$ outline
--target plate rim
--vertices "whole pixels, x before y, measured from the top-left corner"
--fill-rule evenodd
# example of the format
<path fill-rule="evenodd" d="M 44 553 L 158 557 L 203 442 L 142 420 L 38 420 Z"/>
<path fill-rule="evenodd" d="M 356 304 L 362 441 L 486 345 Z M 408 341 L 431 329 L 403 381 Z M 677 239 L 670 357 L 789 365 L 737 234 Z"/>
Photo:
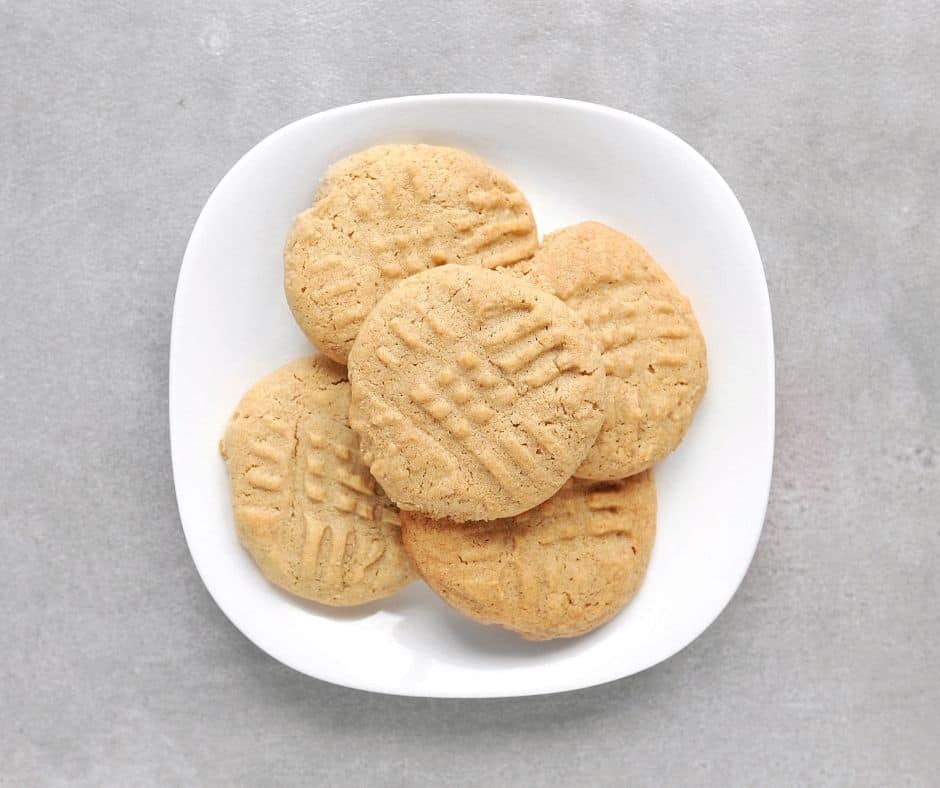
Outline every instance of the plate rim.
<path fill-rule="evenodd" d="M 773 476 L 776 418 L 775 353 L 772 313 L 765 268 L 753 231 L 740 202 L 728 183 L 707 158 L 675 133 L 639 115 L 602 104 L 579 100 L 527 94 L 474 92 L 417 94 L 376 99 L 337 106 L 301 117 L 267 134 L 232 164 L 208 195 L 195 221 L 183 254 L 174 295 L 170 331 L 168 367 L 168 421 L 172 476 L 180 524 L 191 560 L 203 585 L 212 599 L 231 624 L 256 647 L 269 656 L 305 676 L 352 689 L 393 696 L 466 699 L 473 698 L 532 697 L 579 690 L 602 685 L 639 674 L 670 659 L 696 641 L 723 613 L 740 588 L 752 564 L 764 528 Z M 174 351 L 179 341 L 177 306 L 189 272 L 195 269 L 193 246 L 207 210 L 214 199 L 233 174 L 277 137 L 286 134 L 296 126 L 324 116 L 340 115 L 363 107 L 377 108 L 413 103 L 467 101 L 510 103 L 515 102 L 567 107 L 629 121 L 682 146 L 705 166 L 730 202 L 747 232 L 747 240 L 759 266 L 759 309 L 765 340 L 766 383 L 770 396 L 765 480 L 761 488 L 761 522 L 754 534 L 747 562 L 727 597 L 711 618 L 681 646 L 630 672 L 592 678 L 555 682 L 552 686 L 495 692 L 472 692 L 472 685 L 443 692 L 393 688 L 343 676 L 330 675 L 329 670 L 314 674 L 288 655 L 280 654 L 255 640 L 207 582 L 200 562 L 192 548 L 186 527 L 185 504 L 177 480 L 179 442 L 174 441 L 174 360 L 180 356 Z"/>

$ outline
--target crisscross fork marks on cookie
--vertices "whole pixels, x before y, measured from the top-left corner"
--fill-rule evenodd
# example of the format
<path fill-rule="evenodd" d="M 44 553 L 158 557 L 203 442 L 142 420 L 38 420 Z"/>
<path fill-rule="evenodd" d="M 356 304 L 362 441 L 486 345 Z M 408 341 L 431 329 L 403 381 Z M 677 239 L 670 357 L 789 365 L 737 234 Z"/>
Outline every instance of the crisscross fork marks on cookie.
<path fill-rule="evenodd" d="M 478 253 L 498 243 L 508 237 L 529 235 L 531 231 L 531 220 L 525 216 L 486 224 L 480 227 L 465 243 L 464 248 L 469 254 Z"/>
<path fill-rule="evenodd" d="M 462 548 L 458 551 L 457 556 L 458 560 L 464 564 L 477 563 L 492 563 L 498 561 L 502 553 L 502 549 L 498 542 L 500 535 L 494 532 L 490 538 L 494 540 L 489 543 L 482 546 L 473 545 Z M 496 526 L 501 531 L 505 531 L 504 526 Z M 445 560 L 449 561 L 451 557 L 447 556 Z"/>
<path fill-rule="evenodd" d="M 599 515 L 588 520 L 583 523 L 571 522 L 546 530 L 544 534 L 539 536 L 538 541 L 540 545 L 546 546 L 578 538 L 602 538 L 612 535 L 623 535 L 628 537 L 632 534 L 632 530 L 624 524 L 624 518 L 620 516 L 603 516 Z"/>
<path fill-rule="evenodd" d="M 616 323 L 612 323 L 600 330 L 596 335 L 598 341 L 604 353 L 609 353 L 615 350 L 626 347 L 635 341 L 637 334 L 636 327 L 630 324 Z"/>
<path fill-rule="evenodd" d="M 289 456 L 285 451 L 269 442 L 255 439 L 249 442 L 248 446 L 249 450 L 250 456 L 275 465 L 278 469 L 286 471 L 286 467 Z"/>
<path fill-rule="evenodd" d="M 289 464 L 295 441 L 293 424 L 266 415 L 261 418 L 261 425 L 267 433 L 265 437 L 256 438 L 250 441 L 248 446 L 250 465 L 244 476 L 249 485 L 259 492 L 275 494 L 275 497 L 281 497 L 286 491 L 285 483 Z"/>
<path fill-rule="evenodd" d="M 370 310 L 369 304 L 357 304 L 337 313 L 334 323 L 337 327 L 344 327 L 352 324 L 366 317 Z"/>
<path fill-rule="evenodd" d="M 305 451 L 302 469 L 302 502 L 304 537 L 298 560 L 301 573 L 313 574 L 313 578 L 334 589 L 341 589 L 362 579 L 367 568 L 380 559 L 386 548 L 383 539 L 367 540 L 364 532 L 357 528 L 354 519 L 377 523 L 397 523 L 397 513 L 376 495 L 374 483 L 365 468 L 357 459 L 357 447 L 354 439 L 340 440 L 330 436 L 325 424 L 320 429 L 315 422 L 304 435 Z M 335 510 L 336 514 L 328 514 L 329 509 Z"/>
<path fill-rule="evenodd" d="M 362 455 L 363 462 L 370 466 L 377 463 L 372 472 L 387 472 L 393 477 L 408 475 L 401 463 L 395 461 L 394 454 L 398 446 L 422 446 L 421 455 L 426 459 L 428 468 L 434 471 L 428 478 L 429 489 L 437 496 L 447 496 L 453 491 L 459 472 L 459 466 L 455 457 L 431 435 L 417 425 L 411 417 L 387 402 L 380 402 L 373 397 L 367 397 L 360 403 L 355 412 L 351 414 L 351 426 L 362 430 L 365 420 L 364 414 L 368 413 L 368 421 L 375 426 L 393 430 L 395 443 L 390 446 L 393 450 L 387 458 L 376 460 L 371 451 L 365 450 Z"/>
<path fill-rule="evenodd" d="M 379 346 L 376 351 L 376 358 L 385 366 L 389 368 L 398 368 L 401 364 L 401 358 L 386 346 Z"/>
<path fill-rule="evenodd" d="M 607 287 L 599 294 L 588 289 L 588 285 L 584 285 L 584 293 L 579 289 L 576 295 L 564 298 L 565 302 L 578 313 L 590 328 L 595 328 L 624 323 L 631 326 L 641 311 L 642 291 L 636 283 L 627 281 Z"/>
<path fill-rule="evenodd" d="M 564 347 L 566 339 L 564 331 L 547 329 L 531 335 L 529 341 L 520 341 L 519 346 L 506 353 L 494 363 L 506 373 L 516 373 L 533 366 L 538 359 L 545 354 L 558 348 Z"/>
<path fill-rule="evenodd" d="M 674 354 L 662 353 L 654 357 L 651 361 L 651 366 L 655 367 L 673 367 L 677 368 L 685 366 L 688 362 L 688 358 L 685 356 Z"/>
<path fill-rule="evenodd" d="M 285 478 L 283 475 L 277 474 L 259 467 L 248 470 L 245 477 L 249 484 L 256 489 L 271 492 L 280 492 L 283 488 Z"/>
<path fill-rule="evenodd" d="M 499 579 L 500 592 L 502 596 L 502 603 L 506 609 L 521 609 L 536 610 L 540 609 L 544 596 L 543 592 L 548 578 L 544 576 L 541 583 L 522 553 L 523 549 L 522 541 L 518 537 L 521 529 L 527 528 L 528 519 L 525 513 L 510 523 L 507 529 L 508 544 L 505 545 L 505 553 Z"/>
<path fill-rule="evenodd" d="M 447 340 L 452 340 L 457 338 L 457 334 L 452 327 L 445 320 L 438 310 L 414 302 L 413 306 L 416 312 L 423 317 L 435 335 L 439 338 Z"/>
<path fill-rule="evenodd" d="M 523 561 L 518 560 L 518 556 L 512 555 L 503 565 L 500 574 L 500 588 L 503 606 L 509 609 L 524 609 L 535 610 L 539 608 L 540 598 L 539 583 L 534 573 Z"/>
<path fill-rule="evenodd" d="M 414 576 L 401 544 L 397 510 L 372 480 L 361 461 L 357 438 L 347 421 L 351 393 L 344 368 L 318 355 L 292 361 L 256 383 L 243 397 L 230 421 L 220 446 L 229 474 L 238 537 L 269 581 L 304 598 L 335 605 L 353 604 L 388 595 Z M 359 571 L 372 562 L 365 576 Z"/>
<path fill-rule="evenodd" d="M 655 336 L 658 338 L 674 340 L 677 339 L 684 339 L 689 337 L 691 333 L 690 329 L 686 326 L 682 325 L 673 325 L 662 328 Z"/>
<path fill-rule="evenodd" d="M 517 191 L 506 191 L 497 187 L 489 190 L 477 190 L 468 194 L 467 198 L 470 205 L 477 210 L 493 210 L 499 208 L 509 208 L 516 209 L 525 208 L 526 201 L 523 195 Z"/>
<path fill-rule="evenodd" d="M 497 451 L 490 447 L 478 445 L 471 437 L 495 416 L 497 410 L 512 405 L 518 394 L 506 378 L 494 372 L 494 368 L 508 374 L 522 375 L 523 382 L 533 387 L 541 386 L 577 365 L 571 353 L 559 353 L 565 346 L 565 332 L 550 329 L 551 316 L 548 310 L 536 304 L 522 309 L 504 309 L 499 305 L 483 300 L 476 307 L 488 318 L 478 337 L 484 353 L 477 353 L 467 349 L 457 352 L 457 367 L 444 366 L 436 375 L 437 387 L 429 382 L 419 382 L 410 393 L 411 400 L 430 415 L 504 487 L 508 487 L 515 477 L 512 468 L 521 469 L 521 477 L 547 481 L 539 458 L 544 455 L 555 457 L 564 455 L 563 447 L 550 431 L 530 421 L 502 432 L 495 438 Z M 480 401 L 478 395 L 485 392 L 493 407 Z M 540 366 L 537 362 L 550 353 L 554 356 Z M 498 355 L 492 362 L 486 358 L 494 353 Z M 505 386 L 494 387 L 506 380 Z M 496 330 L 486 330 L 495 324 Z"/>
<path fill-rule="evenodd" d="M 350 278 L 342 279 L 335 283 L 321 290 L 321 297 L 331 299 L 357 290 L 359 286 L 354 279 Z"/>
<path fill-rule="evenodd" d="M 559 456 L 564 450 L 562 444 L 552 433 L 549 429 L 541 425 L 536 417 L 523 418 L 520 424 L 521 428 L 537 446 L 541 447 L 549 456 Z"/>
<path fill-rule="evenodd" d="M 635 370 L 636 366 L 635 358 L 633 354 L 616 353 L 616 354 L 610 353 L 603 358 L 606 374 L 625 379 Z"/>
<path fill-rule="evenodd" d="M 508 465 L 488 446 L 477 444 L 472 438 L 479 427 L 463 416 L 460 407 L 453 404 L 438 391 L 427 384 L 422 383 L 414 387 L 410 394 L 411 400 L 431 415 L 434 420 L 440 424 L 444 431 L 471 456 L 476 459 L 477 463 L 495 479 L 509 492 L 513 489 L 515 477 Z"/>
<path fill-rule="evenodd" d="M 387 491 L 405 509 L 465 519 L 484 519 L 515 514 L 551 495 L 569 475 L 596 435 L 603 416 L 603 376 L 598 352 L 579 319 L 557 299 L 519 278 L 470 266 L 448 266 L 413 276 L 385 297 L 367 319 L 349 361 L 356 415 L 353 427 L 361 434 L 372 472 Z M 402 426 L 387 429 L 370 421 L 363 407 L 365 398 L 393 404 L 453 457 L 458 469 L 455 493 L 433 501 L 426 482 L 427 461 L 414 444 L 401 440 Z M 532 411 L 542 412 L 556 439 L 553 452 L 533 442 L 518 421 Z M 474 502 L 472 490 L 486 490 L 487 502 Z M 406 477 L 396 472 L 395 464 L 404 464 L 410 472 Z M 544 382 L 565 375 L 555 387 L 546 387 Z"/>
<path fill-rule="evenodd" d="M 427 350 L 428 346 L 426 342 L 422 337 L 418 328 L 413 324 L 401 317 L 396 317 L 390 321 L 389 326 L 392 332 L 409 350 Z"/>
<path fill-rule="evenodd" d="M 495 441 L 503 456 L 487 446 L 477 445 L 473 438 L 478 429 L 484 428 L 496 413 L 491 407 L 472 397 L 465 396 L 469 390 L 460 375 L 449 367 L 438 373 L 438 381 L 451 386 L 450 391 L 439 389 L 427 383 L 418 383 L 410 393 L 410 398 L 428 413 L 504 487 L 510 487 L 516 478 L 512 470 L 512 463 L 523 470 L 525 477 L 545 482 L 548 478 L 539 463 L 539 450 L 548 451 L 553 442 L 538 429 L 529 434 L 538 437 L 536 450 L 530 451 L 527 440 L 521 440 L 518 428 L 511 431 L 499 431 Z M 553 446 L 554 450 L 560 452 L 561 448 L 556 441 Z"/>
<path fill-rule="evenodd" d="M 492 267 L 531 257 L 538 243 L 534 219 L 525 197 L 506 178 L 475 157 L 458 150 L 419 145 L 384 146 L 388 154 L 374 160 L 372 151 L 358 152 L 331 167 L 321 184 L 314 206 L 297 218 L 285 251 L 285 279 L 288 301 L 304 332 L 329 356 L 341 362 L 347 358 L 357 334 L 356 329 L 377 301 L 399 282 L 413 274 L 450 263 Z"/>
<path fill-rule="evenodd" d="M 350 531 L 347 525 L 330 524 L 310 513 L 304 515 L 304 537 L 299 559 L 299 570 L 304 578 L 311 574 L 329 587 L 336 588 L 342 587 L 346 545 Z"/>
<path fill-rule="evenodd" d="M 488 318 L 480 332 L 480 342 L 494 357 L 494 365 L 505 373 L 514 375 L 529 388 L 537 389 L 551 382 L 578 365 L 578 359 L 569 352 L 564 352 L 567 342 L 566 331 L 550 329 L 551 317 L 548 310 L 538 305 L 521 310 L 521 318 L 517 316 L 520 310 L 509 309 L 502 313 L 493 314 L 489 305 L 484 305 L 483 310 L 488 313 Z"/>
<path fill-rule="evenodd" d="M 304 519 L 304 536 L 299 563 L 300 574 L 305 577 L 311 574 L 330 588 L 342 589 L 347 585 L 361 581 L 368 569 L 382 558 L 386 549 L 385 543 L 378 539 L 365 541 L 351 524 L 332 520 L 328 523 L 308 512 Z"/>
<path fill-rule="evenodd" d="M 517 400 L 517 394 L 514 387 L 508 378 L 498 372 L 498 368 L 490 361 L 486 360 L 479 354 L 469 350 L 460 350 L 457 355 L 457 360 L 463 379 L 474 384 L 479 389 L 483 391 L 486 398 L 497 407 L 503 408 L 511 406 Z"/>
<path fill-rule="evenodd" d="M 523 607 L 536 610 L 542 601 L 541 584 L 521 555 L 514 534 L 521 525 L 508 520 L 498 520 L 491 523 L 474 523 L 466 526 L 472 534 L 472 539 L 466 545 L 460 545 L 454 553 L 427 557 L 443 566 L 454 566 L 456 561 L 466 569 L 460 575 L 460 581 L 451 585 L 447 590 L 447 595 L 459 597 L 471 604 L 477 604 L 482 600 L 496 595 L 500 605 L 507 609 Z"/>
<path fill-rule="evenodd" d="M 478 316 L 482 323 L 480 334 L 480 344 L 485 348 L 496 350 L 526 338 L 545 328 L 551 324 L 552 319 L 550 311 L 542 305 L 528 305 L 520 307 L 507 306 L 502 300 L 481 300 L 477 307 Z M 496 330 L 495 324 L 508 321 L 508 325 Z"/>
<path fill-rule="evenodd" d="M 348 513 L 368 521 L 378 522 L 387 521 L 387 508 L 376 495 L 374 483 L 364 466 L 356 461 L 357 447 L 351 443 L 345 443 L 330 439 L 325 432 L 314 428 L 306 435 L 307 449 L 303 471 L 303 494 L 306 500 L 328 506 L 340 512 Z"/>

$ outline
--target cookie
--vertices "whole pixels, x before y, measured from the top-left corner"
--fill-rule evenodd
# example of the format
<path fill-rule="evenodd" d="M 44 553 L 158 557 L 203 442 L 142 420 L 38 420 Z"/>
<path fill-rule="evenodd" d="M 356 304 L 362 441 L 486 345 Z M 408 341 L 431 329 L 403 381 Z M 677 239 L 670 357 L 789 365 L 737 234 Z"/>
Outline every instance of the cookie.
<path fill-rule="evenodd" d="M 285 253 L 285 292 L 293 315 L 310 340 L 327 356 L 345 363 L 362 322 L 380 298 L 408 275 L 451 262 L 486 267 L 506 266 L 531 257 L 538 245 L 535 223 L 527 199 L 511 181 L 478 158 L 457 149 L 424 145 L 382 145 L 357 153 L 331 166 L 322 182 L 313 207 L 298 216 L 287 241 Z"/>
<path fill-rule="evenodd" d="M 489 522 L 461 524 L 402 511 L 403 541 L 421 576 L 444 600 L 459 611 L 483 624 L 498 624 L 534 640 L 582 635 L 609 620 L 633 597 L 643 580 L 654 540 L 656 520 L 656 492 L 651 470 L 624 480 L 605 482 L 572 479 L 551 499 L 518 517 Z"/>
<path fill-rule="evenodd" d="M 304 598 L 331 605 L 354 605 L 389 595 L 414 579 L 413 569 L 402 547 L 397 509 L 377 487 L 360 459 L 357 437 L 346 423 L 350 389 L 342 367 L 319 356 L 292 362 L 260 381 L 244 396 L 231 419 L 220 448 L 228 467 L 238 536 L 266 577 L 273 583 Z"/>
<path fill-rule="evenodd" d="M 470 266 L 448 265 L 410 277 L 384 297 L 364 323 L 348 360 L 352 390 L 349 422 L 359 434 L 364 457 L 376 479 L 400 508 L 458 520 L 486 520 L 515 515 L 553 495 L 578 467 L 595 440 L 604 418 L 604 373 L 598 349 L 580 317 L 552 295 L 510 274 Z"/>
<path fill-rule="evenodd" d="M 553 293 L 583 316 L 602 348 L 609 408 L 598 440 L 574 475 L 592 479 L 614 479 L 629 476 L 649 467 L 670 453 L 682 441 L 707 384 L 706 346 L 689 302 L 643 247 L 624 234 L 597 222 L 587 222 L 549 234 L 534 257 L 515 270 L 529 280 Z"/>

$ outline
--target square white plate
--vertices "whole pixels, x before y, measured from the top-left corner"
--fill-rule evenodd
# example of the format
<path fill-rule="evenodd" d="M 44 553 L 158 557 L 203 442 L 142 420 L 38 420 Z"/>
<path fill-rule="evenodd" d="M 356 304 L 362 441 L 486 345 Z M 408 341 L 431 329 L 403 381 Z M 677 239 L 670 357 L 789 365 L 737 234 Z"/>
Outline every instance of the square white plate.
<path fill-rule="evenodd" d="M 770 307 L 761 259 L 746 217 L 728 185 L 698 153 L 669 132 L 636 116 L 601 106 L 549 98 L 497 95 L 442 95 L 383 100 L 339 108 L 302 119 L 272 134 L 243 157 L 219 183 L 199 216 L 184 257 L 176 295 L 171 342 L 169 402 L 173 468 L 182 524 L 194 562 L 209 592 L 232 622 L 259 647 L 296 670 L 340 685 L 402 695 L 462 697 L 513 696 L 572 690 L 627 676 L 666 659 L 696 638 L 718 616 L 743 579 L 760 535 L 769 491 L 774 437 L 774 367 Z M 530 199 L 541 233 L 590 218 L 605 222 L 639 239 L 691 299 L 708 346 L 709 388 L 684 443 L 656 469 L 659 502 L 658 533 L 646 580 L 634 601 L 610 623 L 580 639 L 535 644 L 461 618 L 418 581 L 395 597 L 358 608 L 333 609 L 298 600 L 265 581 L 235 537 L 226 472 L 217 447 L 228 418 L 243 393 L 261 376 L 312 350 L 291 318 L 282 287 L 282 248 L 293 217 L 308 206 L 327 165 L 373 143 L 417 141 L 458 146 L 483 157 L 508 174 Z"/>

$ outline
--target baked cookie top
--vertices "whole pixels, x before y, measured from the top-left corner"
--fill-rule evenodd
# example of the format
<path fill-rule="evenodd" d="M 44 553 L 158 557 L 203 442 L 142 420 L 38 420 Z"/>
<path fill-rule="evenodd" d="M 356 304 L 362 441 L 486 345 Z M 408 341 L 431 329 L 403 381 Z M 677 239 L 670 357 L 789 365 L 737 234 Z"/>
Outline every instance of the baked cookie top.
<path fill-rule="evenodd" d="M 571 479 L 557 494 L 534 509 L 516 517 L 481 523 L 455 523 L 405 511 L 401 513 L 404 544 L 422 577 L 450 606 L 482 623 L 500 625 L 535 640 L 582 635 L 613 617 L 635 594 L 644 577 L 654 540 L 656 520 L 656 493 L 651 470 L 626 479 L 606 482 Z"/>
<path fill-rule="evenodd" d="M 609 401 L 605 422 L 596 443 L 574 475 L 595 479 L 612 479 L 626 477 L 649 467 L 670 453 L 684 437 L 707 384 L 706 346 L 689 301 L 643 247 L 626 235 L 597 222 L 587 222 L 549 234 L 534 257 L 515 270 L 532 282 L 552 292 L 581 315 L 602 347 Z"/>
<path fill-rule="evenodd" d="M 413 569 L 402 547 L 397 509 L 377 487 L 360 458 L 357 437 L 347 424 L 349 389 L 344 368 L 322 357 L 308 357 L 285 365 L 253 386 L 239 403 L 219 447 L 228 467 L 238 536 L 269 581 L 299 596 L 330 605 L 358 604 L 389 595 L 414 579 Z"/>
<path fill-rule="evenodd" d="M 448 265 L 410 277 L 383 298 L 364 323 L 348 361 L 352 389 L 350 423 L 359 434 L 364 458 L 376 478 L 398 507 L 456 520 L 486 520 L 515 515 L 553 495 L 581 463 L 596 438 L 604 417 L 604 373 L 599 351 L 580 317 L 551 294 L 509 274 L 472 266 Z"/>
<path fill-rule="evenodd" d="M 455 263 L 491 268 L 509 265 L 532 256 L 538 244 L 535 223 L 527 199 L 510 180 L 475 156 L 446 146 L 378 145 L 339 161 L 326 172 L 312 208 L 297 216 L 285 248 L 285 292 L 291 309 L 300 327 L 319 349 L 334 360 L 345 362 L 362 322 L 381 297 L 405 277 L 442 264 Z"/>

